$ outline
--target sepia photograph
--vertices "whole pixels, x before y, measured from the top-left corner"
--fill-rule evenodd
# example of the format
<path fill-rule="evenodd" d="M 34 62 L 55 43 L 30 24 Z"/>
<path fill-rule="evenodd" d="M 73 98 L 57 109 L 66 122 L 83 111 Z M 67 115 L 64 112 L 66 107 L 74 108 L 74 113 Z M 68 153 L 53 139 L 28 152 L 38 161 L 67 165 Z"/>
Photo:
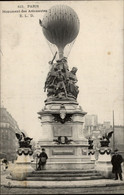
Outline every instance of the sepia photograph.
<path fill-rule="evenodd" d="M 124 0 L 98 0 L 46 1 L 39 0 L 37 1 L 0 1 L 0 34 L 1 38 L 0 51 L 1 60 L 0 69 L 1 78 L 0 131 L 0 158 L 1 176 L 0 189 L 1 194 L 112 194 L 124 194 L 124 86 Z"/>

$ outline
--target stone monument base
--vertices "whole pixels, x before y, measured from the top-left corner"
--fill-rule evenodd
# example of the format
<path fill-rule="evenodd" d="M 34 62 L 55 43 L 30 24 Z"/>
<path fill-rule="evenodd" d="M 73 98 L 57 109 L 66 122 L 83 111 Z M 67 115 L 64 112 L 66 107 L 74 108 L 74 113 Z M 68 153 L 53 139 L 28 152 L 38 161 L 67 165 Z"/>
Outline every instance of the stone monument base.
<path fill-rule="evenodd" d="M 50 144 L 52 145 L 41 145 L 41 148 L 45 148 L 45 150 L 48 156 L 48 159 L 46 165 L 46 169 L 59 170 L 67 170 L 84 169 L 90 169 L 94 168 L 94 162 L 91 162 L 90 156 L 88 154 L 88 150 L 87 145 L 79 144 L 72 144 L 68 145 L 64 144 L 65 145 L 54 144 Z M 36 169 L 37 166 L 36 163 L 37 160 L 34 161 L 36 162 L 32 162 L 32 167 Z"/>
<path fill-rule="evenodd" d="M 95 169 L 100 173 L 102 174 L 100 175 L 102 175 L 106 178 L 114 178 L 114 176 L 112 172 L 112 167 L 111 162 L 99 162 L 97 161 L 95 165 Z"/>
<path fill-rule="evenodd" d="M 17 161 L 11 166 L 9 170 L 10 170 L 10 174 L 9 179 L 16 180 L 25 180 L 28 175 L 35 170 L 33 168 L 31 165 L 31 157 L 28 155 L 23 154 L 20 156 L 18 156 Z"/>
<path fill-rule="evenodd" d="M 90 160 L 95 162 L 96 161 L 95 152 L 93 149 L 91 150 L 89 150 L 88 155 L 90 156 Z"/>
<path fill-rule="evenodd" d="M 102 153 L 101 155 L 99 152 L 98 161 L 96 161 L 95 165 L 95 169 L 99 172 L 106 178 L 113 178 L 114 176 L 112 172 L 111 156 L 110 150 L 111 151 L 109 148 L 103 148 L 101 149 Z"/>
<path fill-rule="evenodd" d="M 87 170 L 94 169 L 95 165 L 94 162 L 89 161 L 85 162 L 87 161 L 83 162 L 47 162 L 46 165 L 45 169 L 48 170 Z M 36 171 L 36 162 L 32 162 L 31 164 L 34 170 L 35 169 Z"/>
<path fill-rule="evenodd" d="M 86 113 L 82 109 L 79 105 L 76 100 L 62 99 L 57 100 L 55 99 L 52 100 L 48 99 L 45 104 L 45 107 L 39 112 L 38 113 L 41 120 L 42 126 L 42 133 L 43 137 L 38 141 L 39 148 L 45 148 L 45 150 L 48 156 L 47 164 L 46 165 L 46 169 L 57 169 L 57 170 L 61 169 L 65 170 L 69 169 L 73 170 L 74 169 L 82 169 L 85 167 L 89 167 L 89 169 L 93 167 L 93 162 L 92 164 L 90 158 L 88 155 L 88 140 L 85 138 L 83 130 L 84 117 Z M 35 167 L 36 163 L 32 163 Z"/>

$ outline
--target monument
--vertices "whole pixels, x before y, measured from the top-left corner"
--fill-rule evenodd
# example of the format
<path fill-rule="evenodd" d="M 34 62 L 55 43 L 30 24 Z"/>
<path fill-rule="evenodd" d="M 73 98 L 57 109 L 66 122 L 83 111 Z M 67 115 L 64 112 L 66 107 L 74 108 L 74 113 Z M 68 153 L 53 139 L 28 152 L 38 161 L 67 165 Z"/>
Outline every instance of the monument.
<path fill-rule="evenodd" d="M 17 133 L 15 134 L 17 139 L 18 139 L 19 147 L 17 151 L 17 159 L 14 164 L 9 167 L 10 172 L 10 176 L 7 178 L 14 180 L 25 180 L 29 174 L 33 172 L 34 170 L 31 165 L 31 159 L 33 152 L 31 141 L 34 138 L 26 137 L 25 135 L 22 131 L 21 134 Z"/>
<path fill-rule="evenodd" d="M 112 153 L 111 147 L 109 147 L 111 136 L 112 138 L 113 131 L 112 131 L 108 133 L 106 133 L 100 138 L 100 142 L 101 146 L 99 149 L 99 153 L 98 160 L 96 163 L 95 167 L 97 171 L 98 171 L 106 178 L 112 178 L 113 176 L 112 171 L 111 156 L 111 151 Z"/>
<path fill-rule="evenodd" d="M 41 27 L 44 35 L 47 40 L 51 44 L 55 45 L 57 49 L 52 61 L 49 62 L 50 66 L 50 69 L 47 76 L 44 87 L 44 90 L 47 94 L 47 98 L 45 102 L 44 108 L 38 112 L 41 122 L 44 135 L 44 139 L 41 138 L 39 142 L 40 147 L 44 147 L 47 153 L 49 158 L 46 167 L 48 169 L 84 169 L 93 167 L 93 163 L 90 161 L 90 157 L 88 155 L 88 140 L 84 137 L 83 130 L 84 117 L 86 113 L 77 102 L 77 98 L 79 93 L 79 88 L 77 85 L 77 76 L 76 78 L 77 67 L 73 67 L 71 70 L 69 69 L 68 60 L 65 56 L 64 51 L 66 45 L 71 44 L 76 38 L 79 32 L 80 24 L 79 19 L 76 13 L 73 9 L 68 6 L 64 5 L 57 5 L 50 8 L 44 16 L 42 22 L 40 19 L 39 22 Z M 56 56 L 58 52 L 58 59 L 54 63 Z"/>

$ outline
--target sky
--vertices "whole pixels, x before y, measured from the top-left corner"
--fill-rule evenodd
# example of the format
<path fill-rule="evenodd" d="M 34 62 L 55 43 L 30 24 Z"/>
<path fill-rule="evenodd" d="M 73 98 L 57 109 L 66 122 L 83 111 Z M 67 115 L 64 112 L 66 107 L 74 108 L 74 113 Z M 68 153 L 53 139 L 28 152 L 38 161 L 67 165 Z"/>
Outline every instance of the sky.
<path fill-rule="evenodd" d="M 59 4 L 67 5 L 74 9 L 78 16 L 80 21 L 80 28 L 79 33 L 68 57 L 68 64 L 70 69 L 75 65 L 78 69 L 77 74 L 79 90 L 79 94 L 77 100 L 83 110 L 87 112 L 88 115 L 94 114 L 98 115 L 98 122 L 110 121 L 112 125 L 112 113 L 114 109 L 115 125 L 124 125 L 124 115 L 123 108 L 124 104 L 123 77 L 124 74 L 123 67 L 123 1 L 118 1 L 46 1 L 30 2 L 26 1 L 4 2 L 0 2 L 1 6 L 1 86 L 1 103 L 11 114 L 18 124 L 20 129 L 26 131 L 28 135 L 32 136 L 37 140 L 43 136 L 41 124 L 37 114 L 44 106 L 44 102 L 46 99 L 46 94 L 44 91 L 44 84 L 49 68 L 48 62 L 54 57 L 43 34 L 42 29 L 39 24 L 39 19 L 43 20 L 44 10 L 48 10 L 51 6 Z M 28 13 L 5 13 L 5 11 L 20 11 L 23 10 L 41 10 L 41 12 L 30 13 L 34 15 L 33 16 Z M 37 8 L 30 8 L 31 5 L 40 6 Z"/>

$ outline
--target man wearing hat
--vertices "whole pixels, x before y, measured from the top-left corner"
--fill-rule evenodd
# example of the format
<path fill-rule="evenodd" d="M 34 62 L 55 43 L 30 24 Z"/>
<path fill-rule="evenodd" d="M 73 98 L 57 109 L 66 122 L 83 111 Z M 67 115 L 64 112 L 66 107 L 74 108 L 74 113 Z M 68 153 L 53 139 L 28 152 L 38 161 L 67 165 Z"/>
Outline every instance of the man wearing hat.
<path fill-rule="evenodd" d="M 114 156 L 113 154 L 111 162 L 113 166 L 112 171 L 113 174 L 114 172 L 115 176 L 115 180 L 118 180 L 118 175 L 121 181 L 122 179 L 123 181 L 122 176 L 122 169 L 121 164 L 123 161 L 123 160 L 122 156 L 118 153 L 118 149 L 115 149 L 114 152 Z"/>
<path fill-rule="evenodd" d="M 44 148 L 42 148 L 42 152 L 38 155 L 37 156 L 39 159 L 38 166 L 39 164 L 38 169 L 38 170 L 45 169 L 46 162 L 48 158 L 47 154 L 46 153 Z"/>

